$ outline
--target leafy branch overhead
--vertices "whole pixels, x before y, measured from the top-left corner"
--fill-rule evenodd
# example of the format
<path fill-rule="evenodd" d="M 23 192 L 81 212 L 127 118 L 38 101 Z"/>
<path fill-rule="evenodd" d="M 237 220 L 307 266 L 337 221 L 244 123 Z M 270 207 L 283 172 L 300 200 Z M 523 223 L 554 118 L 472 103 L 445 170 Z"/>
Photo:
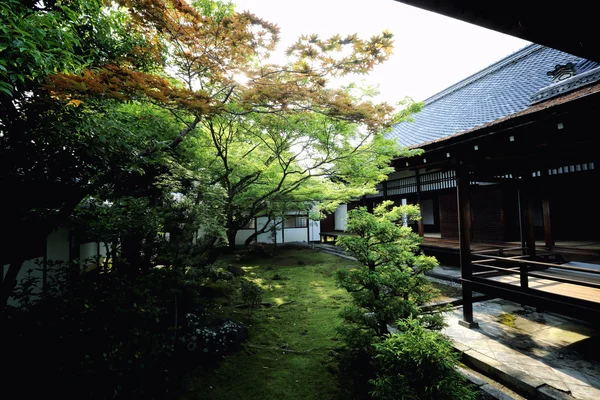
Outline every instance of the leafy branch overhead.
<path fill-rule="evenodd" d="M 124 100 L 139 100 L 148 101 L 179 113 L 186 119 L 190 116 L 209 117 L 216 114 L 276 113 L 315 111 L 337 118 L 364 124 L 373 132 L 390 125 L 392 108 L 386 104 L 375 105 L 370 102 L 357 102 L 344 90 L 330 87 L 328 79 L 349 74 L 365 74 L 387 59 L 392 49 L 393 40 L 389 31 L 365 41 L 352 34 L 342 39 L 339 35 L 325 40 L 315 35 L 302 37 L 288 49 L 288 62 L 284 65 L 269 64 L 269 54 L 277 47 L 279 31 L 277 27 L 247 12 L 236 13 L 231 6 L 205 0 L 189 4 L 185 1 L 161 0 L 118 1 L 120 17 L 127 28 L 128 34 L 138 39 L 139 44 L 118 60 L 110 60 L 104 65 L 92 66 L 82 73 L 72 72 L 59 72 L 50 76 L 47 86 L 55 96 L 67 99 L 80 99 L 99 96 Z M 152 67 L 137 60 L 154 60 Z M 240 75 L 244 77 L 245 84 L 238 83 Z"/>
<path fill-rule="evenodd" d="M 80 0 L 37 2 L 8 1 L 0 5 L 0 114 L 0 161 L 4 175 L 1 182 L 14 193 L 2 215 L 8 231 L 17 232 L 7 242 L 8 278 L 2 283 L 2 298 L 8 297 L 28 250 L 19 244 L 35 226 L 41 240 L 58 227 L 91 220 L 93 213 L 108 223 L 90 224 L 97 235 L 118 244 L 120 236 L 127 236 L 123 259 L 138 260 L 141 243 L 150 243 L 155 231 L 179 231 L 179 237 L 214 248 L 227 242 L 233 249 L 238 230 L 249 227 L 254 218 L 265 217 L 271 224 L 290 211 L 317 218 L 339 204 L 372 192 L 391 170 L 389 160 L 405 151 L 383 136 L 392 124 L 419 110 L 419 104 L 409 101 L 398 115 L 390 104 L 373 102 L 374 91 L 354 85 L 336 86 L 337 78 L 367 74 L 390 56 L 394 39 L 388 31 L 364 40 L 353 34 L 322 38 L 317 35 L 305 35 L 287 49 L 287 60 L 279 65 L 269 59 L 279 43 L 279 27 L 248 12 L 237 12 L 231 3 L 209 0 Z M 247 236 L 250 242 L 270 228 L 268 224 Z M 148 217 L 152 223 L 132 224 L 140 229 L 128 229 L 126 221 L 145 221 Z M 145 266 L 150 265 L 152 250 L 148 248 Z M 129 204 L 139 204 L 127 216 Z"/>

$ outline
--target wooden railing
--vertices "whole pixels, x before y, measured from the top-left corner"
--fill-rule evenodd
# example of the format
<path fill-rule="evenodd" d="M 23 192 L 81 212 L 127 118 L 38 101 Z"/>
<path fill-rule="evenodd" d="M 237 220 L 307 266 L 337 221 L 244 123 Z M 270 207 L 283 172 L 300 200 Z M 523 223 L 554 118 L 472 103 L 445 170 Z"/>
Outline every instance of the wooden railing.
<path fill-rule="evenodd" d="M 539 272 L 550 268 L 581 273 L 586 273 L 596 275 L 600 275 L 600 270 L 590 268 L 571 266 L 549 262 L 539 261 L 538 258 L 548 258 L 556 253 L 545 253 L 538 256 L 534 259 L 527 255 L 501 256 L 489 255 L 490 252 L 498 252 L 498 250 L 484 250 L 472 254 L 474 260 L 471 265 L 488 271 L 473 272 L 472 276 L 483 278 L 491 276 L 518 274 L 520 277 L 520 286 L 523 288 L 529 288 L 529 277 L 539 278 L 558 282 L 571 284 L 600 289 L 600 283 L 593 282 L 577 279 L 557 276 L 546 273 Z M 516 247 L 502 249 L 503 253 L 512 250 L 522 250 Z"/>

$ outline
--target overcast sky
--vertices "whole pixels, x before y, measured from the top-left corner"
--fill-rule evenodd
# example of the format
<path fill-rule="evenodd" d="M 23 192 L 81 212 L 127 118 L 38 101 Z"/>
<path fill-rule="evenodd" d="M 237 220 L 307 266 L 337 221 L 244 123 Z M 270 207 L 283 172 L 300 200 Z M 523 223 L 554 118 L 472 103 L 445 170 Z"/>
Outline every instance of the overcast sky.
<path fill-rule="evenodd" d="M 393 104 L 409 95 L 419 102 L 528 44 L 529 42 L 406 5 L 393 0 L 233 0 L 239 11 L 249 11 L 266 20 L 278 24 L 281 31 L 281 49 L 283 50 L 301 34 L 319 33 L 324 38 L 337 33 L 342 34 L 357 33 L 362 37 L 369 37 L 387 29 L 395 35 L 395 54 L 384 64 L 379 66 L 365 79 L 368 84 L 379 85 L 381 93 L 379 100 Z"/>

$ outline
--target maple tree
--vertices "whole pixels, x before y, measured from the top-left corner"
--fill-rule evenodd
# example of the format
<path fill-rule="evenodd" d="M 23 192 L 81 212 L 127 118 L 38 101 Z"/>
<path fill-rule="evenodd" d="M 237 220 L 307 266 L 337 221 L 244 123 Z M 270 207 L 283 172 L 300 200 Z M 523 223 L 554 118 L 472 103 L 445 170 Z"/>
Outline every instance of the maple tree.
<path fill-rule="evenodd" d="M 187 126 L 170 146 L 175 146 L 204 119 L 223 114 L 246 115 L 253 113 L 284 113 L 304 111 L 319 112 L 339 119 L 364 124 L 373 134 L 391 123 L 392 107 L 386 104 L 374 104 L 370 101 L 358 102 L 343 89 L 328 87 L 328 80 L 345 75 L 367 73 L 388 57 L 392 49 L 392 36 L 388 31 L 369 40 L 361 40 L 355 35 L 322 39 L 315 35 L 302 37 L 287 50 L 288 62 L 284 65 L 269 64 L 268 57 L 278 43 L 278 28 L 249 13 L 236 13 L 230 5 L 205 0 L 196 2 L 152 0 L 123 1 L 118 3 L 127 8 L 131 17 L 128 29 L 142 36 L 151 46 L 135 48 L 133 54 L 120 60 L 118 64 L 108 64 L 81 74 L 59 73 L 51 76 L 48 86 L 52 93 L 63 98 L 81 101 L 94 95 L 119 99 L 148 101 L 169 109 L 175 118 L 186 122 Z M 161 67 L 150 70 L 136 66 L 137 59 L 155 59 Z M 248 81 L 242 85 L 235 79 L 242 75 Z"/>
<path fill-rule="evenodd" d="M 355 35 L 321 38 L 316 35 L 303 36 L 287 50 L 287 60 L 282 66 L 269 62 L 278 42 L 278 27 L 247 12 L 237 13 L 231 4 L 207 0 L 122 0 L 111 2 L 73 0 L 64 2 L 26 3 L 10 2 L 10 13 L 3 14 L 0 74 L 10 79 L 0 87 L 0 104 L 7 117 L 2 118 L 4 186 L 20 192 L 5 210 L 8 231 L 14 233 L 2 258 L 10 267 L 1 292 L 5 300 L 27 254 L 21 243 L 32 240 L 32 230 L 39 241 L 70 217 L 74 209 L 88 196 L 105 192 L 121 180 L 125 191 L 131 179 L 138 185 L 155 186 L 157 177 L 172 168 L 173 155 L 181 154 L 180 144 L 191 135 L 204 145 L 209 138 L 212 148 L 188 153 L 190 159 L 174 163 L 199 175 L 210 165 L 211 180 L 204 183 L 237 189 L 224 205 L 229 239 L 249 215 L 281 213 L 282 204 L 306 203 L 309 198 L 327 200 L 325 185 L 338 201 L 349 194 L 361 194 L 369 184 L 383 177 L 385 161 L 395 152 L 380 134 L 394 122 L 393 107 L 353 95 L 351 90 L 333 85 L 332 80 L 349 74 L 366 74 L 391 54 L 393 39 L 388 31 L 364 41 Z M 236 158 L 258 145 L 251 155 L 252 162 L 232 170 L 221 156 L 219 165 L 209 163 L 223 148 Z M 146 125 L 144 134 L 137 127 L 139 119 L 157 114 L 160 109 L 160 121 L 167 121 L 168 129 Z M 127 104 L 147 111 L 135 117 L 119 107 Z M 344 196 L 358 165 L 365 173 Z M 34 33 L 24 37 L 29 52 L 15 37 L 28 30 Z M 43 201 L 31 194 L 39 190 L 52 193 Z M 294 154 L 298 145 L 302 150 L 303 162 Z M 34 163 L 21 157 L 32 154 L 38 156 Z M 374 162 L 375 169 L 362 169 L 367 161 Z M 227 131 L 226 135 L 218 138 L 213 133 Z M 250 207 L 251 213 L 239 212 Z"/>
<path fill-rule="evenodd" d="M 50 74 L 69 71 L 73 73 L 115 62 L 131 53 L 133 49 L 144 44 L 141 36 L 127 33 L 122 23 L 125 14 L 106 8 L 102 1 L 52 1 L 42 2 L 9 0 L 0 4 L 0 170 L 0 183 L 4 196 L 0 216 L 3 223 L 1 265 L 9 265 L 1 285 L 2 305 L 10 295 L 24 260 L 40 255 L 47 237 L 56 227 L 66 222 L 81 200 L 107 182 L 117 181 L 116 172 L 136 169 L 141 162 L 134 154 L 132 138 L 121 125 L 120 130 L 110 129 L 111 114 L 114 103 L 96 100 L 89 102 L 85 108 L 76 107 L 77 102 L 69 104 L 52 97 L 43 86 Z M 140 65 L 147 62 L 139 58 Z"/>
<path fill-rule="evenodd" d="M 261 235 L 279 224 L 286 211 L 309 213 L 314 207 L 327 208 L 372 192 L 374 185 L 384 179 L 390 171 L 389 160 L 399 152 L 394 142 L 360 129 L 356 124 L 338 120 L 319 113 L 303 112 L 276 114 L 225 115 L 208 119 L 202 122 L 202 133 L 196 138 L 198 148 L 202 148 L 207 153 L 196 159 L 200 162 L 196 167 L 209 173 L 213 182 L 221 185 L 225 191 L 224 220 L 229 246 L 234 249 L 236 233 L 256 217 L 266 217 L 265 223 L 246 238 L 247 245 Z"/>

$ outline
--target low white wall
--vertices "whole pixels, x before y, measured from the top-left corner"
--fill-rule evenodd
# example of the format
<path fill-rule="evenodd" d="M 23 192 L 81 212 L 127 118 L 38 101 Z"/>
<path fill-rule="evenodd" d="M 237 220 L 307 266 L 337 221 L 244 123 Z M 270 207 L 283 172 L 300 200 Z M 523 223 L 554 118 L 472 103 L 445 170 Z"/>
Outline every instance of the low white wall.
<path fill-rule="evenodd" d="M 320 241 L 320 229 L 321 231 L 320 225 L 320 221 L 315 221 L 309 220 L 309 240 L 312 241 Z"/>
<path fill-rule="evenodd" d="M 273 235 L 269 227 L 266 232 L 259 235 L 257 242 L 260 243 L 273 243 Z M 276 243 L 283 243 L 283 236 L 281 231 L 283 223 L 278 219 L 279 224 L 277 228 L 276 235 Z M 258 217 L 257 220 L 257 229 L 259 230 L 263 228 L 268 221 L 268 217 Z M 272 221 L 268 223 L 270 227 L 274 226 L 276 222 Z"/>
<path fill-rule="evenodd" d="M 337 231 L 345 231 L 347 228 L 347 206 L 346 204 L 342 204 L 337 207 L 337 208 L 334 213 L 334 229 Z"/>
<path fill-rule="evenodd" d="M 60 229 L 51 233 L 47 240 L 47 259 L 52 260 L 68 262 L 69 258 L 69 231 L 66 229 Z"/>
<path fill-rule="evenodd" d="M 304 228 L 285 228 L 285 233 L 284 235 L 285 239 L 285 243 L 298 242 L 307 242 L 307 236 L 308 232 L 306 227 L 302 227 Z"/>
<path fill-rule="evenodd" d="M 285 243 L 295 242 L 320 241 L 320 221 L 314 221 L 308 220 L 309 227 L 295 228 L 285 228 L 285 231 L 282 235 L 282 224 L 280 223 L 278 227 L 276 238 L 278 244 Z M 246 239 L 254 233 L 254 229 L 241 229 L 236 235 L 236 245 L 244 245 Z M 268 231 L 257 236 L 257 243 L 273 243 L 272 233 Z M 258 230 L 262 229 L 265 225 L 268 219 L 265 217 L 258 217 L 256 225 Z M 271 220 L 270 224 L 271 226 L 275 223 Z"/>
<path fill-rule="evenodd" d="M 60 229 L 51 233 L 48 237 L 46 243 L 46 252 L 47 260 L 63 261 L 67 262 L 69 258 L 69 237 L 68 230 L 64 229 Z M 16 278 L 19 285 L 23 279 L 29 276 L 36 278 L 38 283 L 37 287 L 33 293 L 40 293 L 43 285 L 43 258 L 44 254 L 40 254 L 39 257 L 35 257 L 24 262 Z M 16 306 L 17 304 L 12 296 L 8 301 L 8 305 Z M 3 279 L 8 271 L 9 265 L 3 265 Z"/>
<path fill-rule="evenodd" d="M 247 238 L 251 236 L 255 231 L 254 229 L 244 229 L 238 231 L 235 239 L 236 245 L 244 245 Z"/>
<path fill-rule="evenodd" d="M 89 243 L 84 243 L 80 245 L 80 260 L 82 261 L 90 258 L 95 259 L 97 256 L 104 257 L 106 256 L 106 248 L 103 242 L 97 243 L 99 242 L 87 242 Z M 98 248 L 99 245 L 99 250 Z"/>

